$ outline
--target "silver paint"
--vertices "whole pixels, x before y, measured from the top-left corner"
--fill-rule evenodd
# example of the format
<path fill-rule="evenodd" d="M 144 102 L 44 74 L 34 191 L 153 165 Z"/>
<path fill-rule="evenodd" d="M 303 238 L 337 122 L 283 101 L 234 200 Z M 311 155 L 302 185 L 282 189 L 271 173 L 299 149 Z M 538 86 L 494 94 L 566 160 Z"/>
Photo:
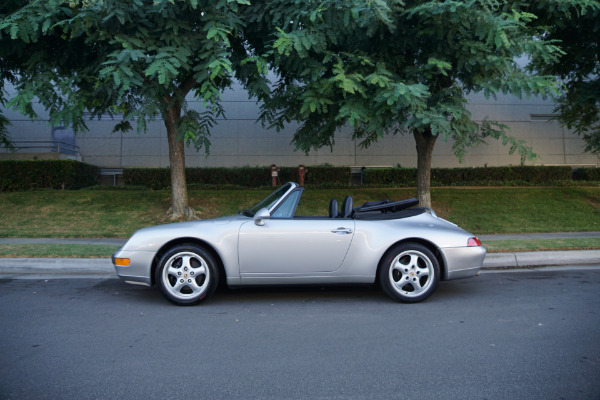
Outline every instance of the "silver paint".
<path fill-rule="evenodd" d="M 479 271 L 486 253 L 483 247 L 467 247 L 467 240 L 474 236 L 455 225 L 438 217 L 431 211 L 408 218 L 384 220 L 371 220 L 316 217 L 288 218 L 275 218 L 279 214 L 284 214 L 289 211 L 278 207 L 286 207 L 291 203 L 284 201 L 301 189 L 296 183 L 288 183 L 284 195 L 265 208 L 258 211 L 254 217 L 236 215 L 209 220 L 185 222 L 145 228 L 134 233 L 124 246 L 115 253 L 115 257 L 131 259 L 131 266 L 115 266 L 117 274 L 125 281 L 152 284 L 157 257 L 176 243 L 197 243 L 213 251 L 223 266 L 227 282 L 229 286 L 278 284 L 375 283 L 378 266 L 385 252 L 399 242 L 418 242 L 424 244 L 440 256 L 441 279 L 445 280 L 475 276 Z"/>

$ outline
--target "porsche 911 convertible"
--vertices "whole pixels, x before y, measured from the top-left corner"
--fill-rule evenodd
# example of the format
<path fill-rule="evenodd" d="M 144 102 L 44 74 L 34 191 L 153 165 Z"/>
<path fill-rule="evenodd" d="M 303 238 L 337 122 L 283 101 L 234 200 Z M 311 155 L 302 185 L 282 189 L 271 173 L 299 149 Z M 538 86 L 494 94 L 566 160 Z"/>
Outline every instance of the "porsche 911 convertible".
<path fill-rule="evenodd" d="M 118 276 L 129 283 L 157 286 L 168 300 L 179 305 L 199 304 L 211 296 L 222 279 L 231 287 L 258 285 L 274 285 L 379 284 L 387 295 L 400 302 L 412 303 L 424 300 L 434 292 L 439 281 L 476 276 L 480 270 L 486 251 L 477 238 L 454 224 L 438 217 L 432 209 L 419 207 L 416 199 L 397 201 L 381 200 L 354 206 L 351 196 L 346 197 L 340 205 L 335 198 L 330 201 L 328 216 L 294 216 L 304 189 L 291 181 L 282 186 L 250 209 L 241 211 L 236 215 L 213 219 L 170 224 L 140 229 L 111 257 Z"/>

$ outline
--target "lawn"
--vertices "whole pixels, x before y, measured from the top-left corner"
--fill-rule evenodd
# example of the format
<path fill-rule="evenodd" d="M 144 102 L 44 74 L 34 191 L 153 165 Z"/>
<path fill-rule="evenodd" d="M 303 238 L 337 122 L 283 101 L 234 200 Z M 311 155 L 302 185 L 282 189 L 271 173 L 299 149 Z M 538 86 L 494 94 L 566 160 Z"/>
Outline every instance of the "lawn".
<path fill-rule="evenodd" d="M 450 220 L 458 223 L 466 229 L 479 234 L 488 233 L 518 233 L 600 231 L 600 188 L 564 187 L 542 187 L 538 188 L 458 189 L 433 189 L 432 194 L 433 199 L 438 199 L 443 210 L 448 210 L 446 217 Z"/>
<path fill-rule="evenodd" d="M 139 228 L 168 222 L 166 214 L 170 201 L 170 191 L 106 189 L 102 190 L 58 191 L 37 191 L 0 193 L 0 237 L 106 237 L 126 238 Z M 600 231 L 600 187 L 555 187 L 517 188 L 505 187 L 501 188 L 436 188 L 432 190 L 433 208 L 439 216 L 447 219 L 476 234 L 593 231 Z M 306 190 L 299 204 L 298 215 L 326 215 L 330 198 L 336 197 L 340 203 L 347 194 L 353 195 L 355 205 L 370 200 L 386 199 L 397 200 L 415 197 L 415 188 L 392 189 L 388 188 L 378 189 L 353 187 L 346 189 L 313 189 Z M 204 219 L 237 213 L 239 209 L 248 208 L 268 194 L 269 190 L 192 190 L 189 195 L 190 205 L 196 209 L 200 218 Z"/>

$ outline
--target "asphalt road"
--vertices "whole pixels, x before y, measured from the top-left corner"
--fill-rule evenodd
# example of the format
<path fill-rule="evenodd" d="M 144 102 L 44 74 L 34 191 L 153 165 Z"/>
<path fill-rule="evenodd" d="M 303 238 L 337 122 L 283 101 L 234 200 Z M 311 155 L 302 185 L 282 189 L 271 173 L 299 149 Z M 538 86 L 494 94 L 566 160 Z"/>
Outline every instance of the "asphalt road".
<path fill-rule="evenodd" d="M 0 399 L 433 399 L 600 399 L 600 268 L 581 269 L 568 269 L 487 273 L 476 278 L 442 283 L 435 294 L 424 303 L 409 305 L 395 303 L 373 288 L 290 288 L 219 291 L 204 306 L 176 307 L 165 301 L 157 290 L 125 284 L 115 279 L 0 280 Z"/>

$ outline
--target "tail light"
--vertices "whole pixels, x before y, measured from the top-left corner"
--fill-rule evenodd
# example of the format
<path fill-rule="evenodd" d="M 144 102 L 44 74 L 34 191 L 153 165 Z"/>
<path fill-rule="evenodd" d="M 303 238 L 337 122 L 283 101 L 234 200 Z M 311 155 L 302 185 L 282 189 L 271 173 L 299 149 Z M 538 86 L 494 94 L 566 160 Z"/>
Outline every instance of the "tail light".
<path fill-rule="evenodd" d="M 476 237 L 472 237 L 468 239 L 467 246 L 470 247 L 477 247 L 482 245 L 480 240 Z"/>

